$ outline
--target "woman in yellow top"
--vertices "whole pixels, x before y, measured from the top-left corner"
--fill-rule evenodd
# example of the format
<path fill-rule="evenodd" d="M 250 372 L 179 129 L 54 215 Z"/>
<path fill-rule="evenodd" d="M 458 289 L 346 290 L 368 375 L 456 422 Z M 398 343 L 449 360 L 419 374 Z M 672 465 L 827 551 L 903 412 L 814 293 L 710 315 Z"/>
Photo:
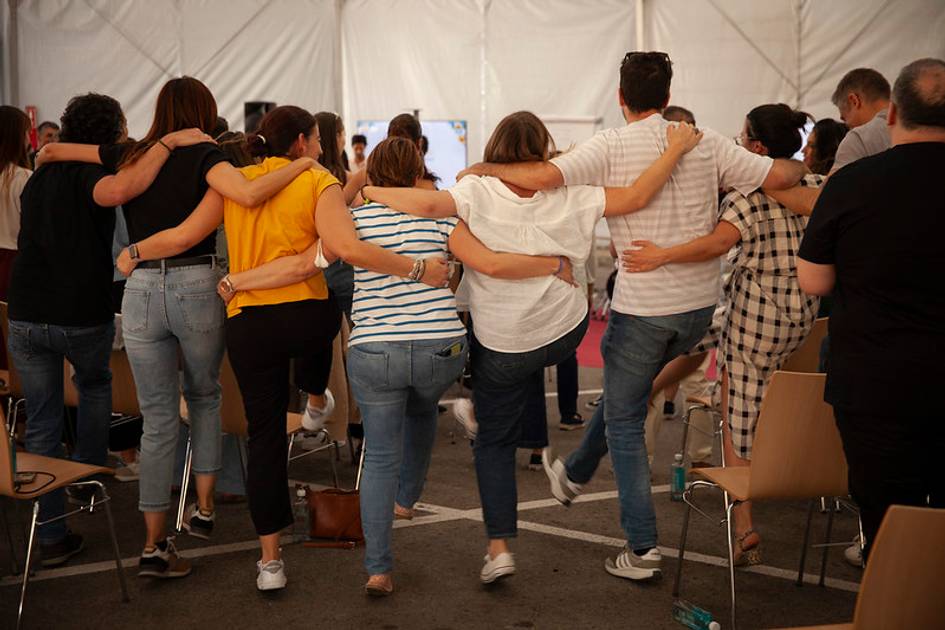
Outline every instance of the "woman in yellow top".
<path fill-rule="evenodd" d="M 340 313 L 327 288 L 324 278 L 309 261 L 306 269 L 283 287 L 230 292 L 226 328 L 226 347 L 240 387 L 249 424 L 247 491 L 251 515 L 262 547 L 262 559 L 258 562 L 257 589 L 268 590 L 283 588 L 287 584 L 279 544 L 279 532 L 293 522 L 286 465 L 287 447 L 285 432 L 290 360 L 295 360 L 295 383 L 311 395 L 306 415 L 311 421 L 330 412 L 326 388 L 331 360 L 331 346 L 340 324 Z M 296 177 L 290 184 L 259 207 L 246 207 L 211 192 L 182 224 L 136 243 L 140 260 L 163 258 L 184 250 L 213 232 L 224 218 L 228 242 L 231 273 L 239 273 L 279 259 L 292 260 L 304 252 L 313 252 L 318 238 L 315 215 L 326 210 L 346 214 L 344 195 L 338 181 L 324 170 L 309 170 Z M 299 107 L 281 106 L 266 114 L 257 132 L 248 138 L 250 152 L 264 158 L 263 163 L 241 169 L 244 176 L 251 180 L 281 168 L 300 157 L 317 158 L 321 150 L 315 118 Z M 372 266 L 385 273 L 407 276 L 414 267 L 413 259 L 373 245 L 357 243 L 362 250 L 371 252 Z M 440 261 L 428 264 L 421 280 L 433 286 L 444 285 L 448 267 Z M 129 272 L 134 263 L 124 251 L 118 261 L 120 271 Z"/>

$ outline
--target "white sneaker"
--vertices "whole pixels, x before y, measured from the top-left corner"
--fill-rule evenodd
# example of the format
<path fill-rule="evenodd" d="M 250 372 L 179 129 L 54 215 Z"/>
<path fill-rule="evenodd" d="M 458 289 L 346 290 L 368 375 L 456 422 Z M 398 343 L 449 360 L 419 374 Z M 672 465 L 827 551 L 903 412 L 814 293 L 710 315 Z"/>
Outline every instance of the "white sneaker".
<path fill-rule="evenodd" d="M 862 549 L 860 543 L 860 537 L 856 536 L 853 540 L 852 545 L 844 550 L 844 557 L 847 562 L 853 566 L 860 568 L 863 568 L 863 562 Z"/>
<path fill-rule="evenodd" d="M 566 507 L 570 505 L 573 500 L 582 493 L 582 485 L 573 482 L 568 478 L 564 463 L 560 458 L 556 458 L 550 447 L 545 447 L 542 452 L 542 463 L 545 471 L 550 483 L 550 488 L 553 496 Z"/>
<path fill-rule="evenodd" d="M 484 564 L 480 574 L 480 579 L 483 584 L 490 584 L 502 578 L 514 575 L 516 571 L 514 557 L 513 553 L 504 552 L 492 559 L 488 553 L 484 556 Z"/>
<path fill-rule="evenodd" d="M 642 556 L 637 555 L 626 545 L 621 552 L 614 558 L 606 558 L 605 563 L 605 570 L 612 575 L 623 578 L 635 580 L 649 579 L 661 572 L 661 552 L 656 546 Z"/>
<path fill-rule="evenodd" d="M 458 422 L 464 429 L 466 433 L 466 437 L 472 441 L 476 438 L 478 431 L 478 425 L 472 400 L 467 398 L 460 398 L 455 401 L 453 405 L 453 412 L 454 416 Z"/>
<path fill-rule="evenodd" d="M 140 464 L 138 460 L 126 463 L 120 467 L 116 468 L 115 473 L 115 479 L 120 482 L 130 482 L 139 480 L 140 472 Z"/>
<path fill-rule="evenodd" d="M 264 564 L 260 561 L 257 561 L 257 589 L 261 591 L 278 590 L 286 587 L 287 582 L 287 578 L 284 570 L 285 566 L 283 560 L 271 560 Z"/>
<path fill-rule="evenodd" d="M 333 395 L 330 390 L 326 389 L 324 394 L 326 401 L 324 406 L 320 409 L 307 404 L 301 422 L 304 429 L 308 431 L 313 432 L 323 429 L 327 420 L 333 412 L 335 407 L 335 401 Z"/>

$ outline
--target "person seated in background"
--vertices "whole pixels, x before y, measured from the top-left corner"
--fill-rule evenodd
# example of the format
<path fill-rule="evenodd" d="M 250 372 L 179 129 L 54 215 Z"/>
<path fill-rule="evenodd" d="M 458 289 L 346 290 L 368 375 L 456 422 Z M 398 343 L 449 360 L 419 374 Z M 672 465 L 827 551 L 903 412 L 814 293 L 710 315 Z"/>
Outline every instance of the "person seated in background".
<path fill-rule="evenodd" d="M 367 144 L 367 139 L 365 135 L 361 134 L 354 134 L 351 139 L 351 143 L 354 155 L 353 159 L 350 163 L 350 172 L 354 174 L 366 168 L 366 157 L 365 152 Z"/>
<path fill-rule="evenodd" d="M 65 162 L 40 166 L 23 191 L 19 254 L 14 262 L 9 305 L 9 351 L 18 371 L 27 405 L 26 447 L 29 452 L 52 457 L 62 457 L 63 407 L 63 360 L 67 360 L 75 370 L 74 380 L 79 394 L 76 439 L 72 460 L 102 467 L 106 462 L 112 398 L 109 362 L 115 330 L 112 297 L 113 270 L 111 248 L 115 222 L 115 208 L 145 191 L 176 147 L 208 141 L 209 137 L 195 129 L 164 135 L 135 164 L 117 175 L 110 175 L 101 165 Z M 111 145 L 125 137 L 125 118 L 119 103 L 109 96 L 90 94 L 71 98 L 62 117 L 62 139 L 73 143 Z M 38 533 L 42 566 L 57 566 L 83 549 L 83 538 L 69 530 L 64 519 L 40 527 Z M 60 489 L 40 499 L 40 519 L 46 521 L 64 514 L 64 494 Z M 92 496 L 76 493 L 76 500 Z"/>
<path fill-rule="evenodd" d="M 942 421 L 938 389 L 945 378 L 942 350 L 945 346 L 945 284 L 942 279 L 945 257 L 940 238 L 945 229 L 945 197 L 942 193 L 942 175 L 945 171 L 945 60 L 926 58 L 905 65 L 896 80 L 887 119 L 892 149 L 857 161 L 832 175 L 819 196 L 798 255 L 798 276 L 801 288 L 811 295 L 833 295 L 834 303 L 830 323 L 829 367 L 824 398 L 833 408 L 848 465 L 849 490 L 859 507 L 865 539 L 864 558 L 868 558 L 883 516 L 892 503 L 945 508 L 945 487 L 939 461 L 945 446 L 945 425 Z"/>
<path fill-rule="evenodd" d="M 693 113 L 689 110 L 683 107 L 674 105 L 669 105 L 663 109 L 662 114 L 665 120 L 673 122 L 685 122 L 696 127 L 696 121 Z"/>
<path fill-rule="evenodd" d="M 810 169 L 812 173 L 826 176 L 833 170 L 836 154 L 840 144 L 848 133 L 848 127 L 843 123 L 830 118 L 817 121 L 809 134 L 803 150 L 805 165 Z"/>

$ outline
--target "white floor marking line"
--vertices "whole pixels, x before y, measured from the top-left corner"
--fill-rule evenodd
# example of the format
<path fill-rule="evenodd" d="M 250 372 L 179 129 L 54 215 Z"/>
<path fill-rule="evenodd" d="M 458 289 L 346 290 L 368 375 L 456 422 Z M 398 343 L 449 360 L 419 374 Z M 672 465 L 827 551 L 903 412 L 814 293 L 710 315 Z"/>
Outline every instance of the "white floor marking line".
<path fill-rule="evenodd" d="M 594 395 L 603 393 L 603 389 L 589 389 L 585 390 L 580 390 L 577 395 Z M 460 398 L 451 398 L 447 399 L 443 399 L 439 401 L 439 404 L 444 405 L 450 405 L 456 402 Z M 557 392 L 546 392 L 544 397 L 548 398 L 557 397 Z"/>

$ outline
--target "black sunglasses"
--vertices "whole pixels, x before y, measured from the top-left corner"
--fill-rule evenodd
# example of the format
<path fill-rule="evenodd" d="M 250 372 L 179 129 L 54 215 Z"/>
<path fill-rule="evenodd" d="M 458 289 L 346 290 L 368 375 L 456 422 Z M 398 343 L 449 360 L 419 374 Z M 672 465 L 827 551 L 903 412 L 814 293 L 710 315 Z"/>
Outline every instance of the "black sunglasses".
<path fill-rule="evenodd" d="M 629 62 L 634 60 L 645 61 L 655 61 L 660 62 L 668 66 L 671 66 L 671 61 L 669 56 L 666 52 L 652 51 L 631 51 L 626 54 L 621 63 L 621 67 Z"/>

